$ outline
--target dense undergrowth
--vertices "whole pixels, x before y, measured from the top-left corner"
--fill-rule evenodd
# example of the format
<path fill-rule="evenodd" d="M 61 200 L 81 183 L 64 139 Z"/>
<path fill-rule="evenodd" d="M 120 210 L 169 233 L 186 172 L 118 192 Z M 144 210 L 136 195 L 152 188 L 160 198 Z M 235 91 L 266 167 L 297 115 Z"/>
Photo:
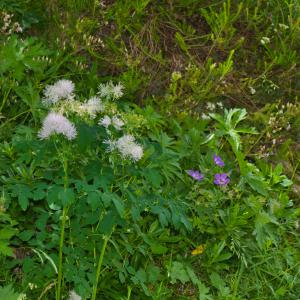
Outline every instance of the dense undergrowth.
<path fill-rule="evenodd" d="M 85 0 L 23 1 L 1 0 L 0 5 L 0 93 L 1 97 L 0 108 L 0 299 L 198 299 L 203 300 L 228 299 L 298 299 L 300 292 L 299 240 L 300 148 L 299 60 L 300 40 L 300 4 L 297 0 L 243 1 L 207 1 L 187 0 L 165 1 L 136 0 L 108 1 Z"/>

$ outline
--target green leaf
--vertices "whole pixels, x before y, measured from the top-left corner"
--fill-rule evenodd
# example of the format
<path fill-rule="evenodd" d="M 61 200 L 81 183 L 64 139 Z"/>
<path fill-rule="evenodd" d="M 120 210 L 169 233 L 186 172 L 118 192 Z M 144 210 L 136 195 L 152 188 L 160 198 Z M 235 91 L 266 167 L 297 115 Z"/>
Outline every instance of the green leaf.
<path fill-rule="evenodd" d="M 23 241 L 29 241 L 34 234 L 35 233 L 31 230 L 26 230 L 22 232 L 17 236 Z"/>
<path fill-rule="evenodd" d="M 13 256 L 13 252 L 12 249 L 8 246 L 8 242 L 6 241 L 4 241 L 0 240 L 0 253 L 2 253 L 4 255 L 9 256 Z M 2 298 L 0 296 L 0 298 L 1 300 Z M 1 292 L 0 294 L 1 295 Z"/>
<path fill-rule="evenodd" d="M 37 201 L 40 200 L 44 199 L 46 196 L 46 192 L 43 187 L 40 187 L 33 191 L 33 200 Z"/>
<path fill-rule="evenodd" d="M 182 50 L 187 53 L 188 53 L 188 46 L 187 46 L 183 37 L 179 32 L 176 32 L 175 37 L 176 40 L 178 44 L 181 49 Z"/>
<path fill-rule="evenodd" d="M 162 182 L 162 176 L 160 174 L 159 170 L 155 169 L 146 169 L 143 173 L 145 177 L 154 187 L 158 188 Z"/>
<path fill-rule="evenodd" d="M 25 211 L 28 207 L 29 203 L 29 198 L 33 197 L 30 189 L 28 186 L 22 184 L 18 184 L 13 187 L 13 191 L 12 195 L 14 196 L 18 196 L 18 200 L 19 204 L 21 207 L 21 209 Z"/>
<path fill-rule="evenodd" d="M 122 199 L 120 199 L 117 195 L 113 195 L 112 200 L 121 218 L 124 218 L 125 216 L 125 209 L 124 205 L 122 201 Z"/>
<path fill-rule="evenodd" d="M 87 203 L 91 205 L 92 209 L 95 210 L 101 206 L 102 206 L 102 202 L 100 196 L 100 195 L 97 191 L 93 191 L 89 193 L 88 192 Z"/>
<path fill-rule="evenodd" d="M 0 232 L 0 240 L 8 240 L 13 236 L 16 234 L 17 230 L 12 228 L 11 229 L 9 228 L 3 228 L 5 229 L 1 229 Z"/>
<path fill-rule="evenodd" d="M 157 243 L 152 243 L 150 247 L 152 252 L 154 253 L 152 254 L 163 254 L 167 253 L 168 249 L 168 248 L 162 245 Z"/>
<path fill-rule="evenodd" d="M 254 233 L 259 246 L 261 249 L 265 246 L 266 242 L 271 239 L 270 235 L 268 231 L 268 224 L 270 223 L 277 224 L 276 220 L 266 212 L 262 211 L 256 216 L 255 223 L 255 229 Z"/>
<path fill-rule="evenodd" d="M 228 296 L 230 292 L 229 288 L 227 287 L 224 281 L 220 276 L 220 275 L 214 272 L 210 275 L 210 278 L 212 285 L 220 291 L 222 297 L 223 296 Z"/>
<path fill-rule="evenodd" d="M 201 282 L 198 283 L 199 296 L 199 300 L 212 300 L 215 298 L 212 298 L 209 294 L 209 288 L 208 288 Z"/>
<path fill-rule="evenodd" d="M 215 136 L 215 134 L 213 133 L 209 135 L 199 144 L 202 145 L 209 143 Z"/>
<path fill-rule="evenodd" d="M 171 283 L 174 284 L 178 279 L 181 283 L 185 284 L 185 283 L 190 281 L 190 279 L 187 271 L 186 270 L 184 265 L 183 264 L 183 263 L 177 261 L 173 261 L 170 269 L 169 272 L 171 279 Z"/>
<path fill-rule="evenodd" d="M 61 189 L 59 195 L 59 199 L 60 199 L 63 206 L 67 206 L 73 203 L 75 199 L 75 197 L 73 189 L 69 188 L 65 189 Z"/>
<path fill-rule="evenodd" d="M 147 271 L 148 280 L 150 283 L 154 283 L 159 280 L 161 279 L 160 270 L 160 268 L 152 264 L 150 264 L 147 268 L 146 273 Z"/>
<path fill-rule="evenodd" d="M 7 285 L 9 286 L 0 287 L 0 299 L 5 300 L 18 300 L 20 295 L 20 294 L 14 292 L 14 291 L 11 285 Z"/>
<path fill-rule="evenodd" d="M 254 175 L 253 173 L 249 172 L 244 177 L 245 181 L 251 186 L 251 188 L 259 193 L 264 196 L 267 196 L 268 194 L 267 185 L 265 181 L 264 182 L 263 177 Z"/>

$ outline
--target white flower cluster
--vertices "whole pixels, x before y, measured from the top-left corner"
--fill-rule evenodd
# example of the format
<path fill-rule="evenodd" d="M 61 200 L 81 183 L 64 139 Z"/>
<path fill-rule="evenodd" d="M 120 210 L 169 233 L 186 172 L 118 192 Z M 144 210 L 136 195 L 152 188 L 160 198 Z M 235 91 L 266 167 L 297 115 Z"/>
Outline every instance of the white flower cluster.
<path fill-rule="evenodd" d="M 6 11 L 2 11 L 0 14 L 0 18 L 2 19 L 2 27 L 0 27 L 0 33 L 6 35 L 10 35 L 14 33 L 22 33 L 23 29 L 22 28 L 18 22 L 13 22 L 12 19 L 14 15 L 12 14 L 7 13 Z"/>
<path fill-rule="evenodd" d="M 109 99 L 116 100 L 123 96 L 123 91 L 124 87 L 119 81 L 119 83 L 115 85 L 111 81 L 105 84 L 100 84 L 99 87 L 99 93 L 98 91 L 99 96 L 105 98 L 109 100 Z"/>
<path fill-rule="evenodd" d="M 125 159 L 130 159 L 134 161 L 137 161 L 141 159 L 143 155 L 143 149 L 140 145 L 135 142 L 135 138 L 131 135 L 124 135 L 115 141 L 109 140 L 105 141 L 105 142 L 108 146 L 108 151 L 112 151 L 116 149 L 120 152 L 121 156 Z"/>
<path fill-rule="evenodd" d="M 116 86 L 111 82 L 104 84 L 100 84 L 99 89 L 98 96 L 92 97 L 84 102 L 75 100 L 74 89 L 74 82 L 62 79 L 51 85 L 46 86 L 44 93 L 43 103 L 52 109 L 44 120 L 42 127 L 38 134 L 40 139 L 47 139 L 54 134 L 63 134 L 68 140 L 72 140 L 78 135 L 74 124 L 67 119 L 64 114 L 73 113 L 83 118 L 88 115 L 90 119 L 95 119 L 99 113 L 103 113 L 102 117 L 97 123 L 105 127 L 110 139 L 104 142 L 108 145 L 108 151 L 118 151 L 123 159 L 129 159 L 135 162 L 141 159 L 143 155 L 143 149 L 139 144 L 135 142 L 135 138 L 131 135 L 125 134 L 121 137 L 117 139 L 112 137 L 114 133 L 109 129 L 114 128 L 118 131 L 122 130 L 125 124 L 117 110 L 115 104 L 109 101 L 120 98 L 123 94 L 124 86 L 119 82 Z M 104 114 L 106 111 L 109 115 Z M 104 98 L 103 103 L 101 98 Z"/>
<path fill-rule="evenodd" d="M 77 294 L 74 290 L 73 290 L 69 292 L 69 300 L 82 300 L 82 297 Z"/>
<path fill-rule="evenodd" d="M 76 128 L 75 128 L 74 124 L 70 122 L 67 118 L 60 114 L 54 112 L 50 112 L 44 120 L 43 123 L 42 127 L 38 134 L 39 138 L 44 139 L 48 139 L 51 135 L 56 134 L 61 134 L 65 136 L 68 140 L 71 140 L 75 138 L 77 134 Z"/>
<path fill-rule="evenodd" d="M 260 41 L 261 45 L 265 45 L 270 43 L 270 38 L 266 37 L 262 37 Z"/>
<path fill-rule="evenodd" d="M 85 102 L 81 104 L 79 109 L 84 113 L 88 114 L 94 120 L 99 112 L 103 112 L 105 108 L 104 104 L 102 102 L 99 97 L 95 96 L 93 97 L 92 97 L 88 100 Z"/>
<path fill-rule="evenodd" d="M 44 91 L 44 96 L 43 101 L 44 105 L 49 106 L 54 104 L 63 99 L 65 99 L 72 100 L 74 97 L 74 93 L 73 95 L 74 89 L 74 84 L 72 81 L 63 79 L 58 81 L 55 84 L 46 86 L 45 90 Z"/>
<path fill-rule="evenodd" d="M 124 125 L 124 123 L 119 117 L 115 116 L 114 115 L 111 119 L 109 116 L 106 115 L 100 120 L 99 125 L 105 126 L 104 127 L 107 129 L 111 124 L 117 130 L 121 130 Z"/>
<path fill-rule="evenodd" d="M 221 102 L 217 102 L 216 104 L 211 102 L 207 102 L 206 105 L 206 109 L 210 112 L 214 112 L 218 106 L 221 109 L 223 109 L 223 103 Z M 202 113 L 201 118 L 204 120 L 209 120 L 210 118 L 210 116 L 205 113 Z"/>

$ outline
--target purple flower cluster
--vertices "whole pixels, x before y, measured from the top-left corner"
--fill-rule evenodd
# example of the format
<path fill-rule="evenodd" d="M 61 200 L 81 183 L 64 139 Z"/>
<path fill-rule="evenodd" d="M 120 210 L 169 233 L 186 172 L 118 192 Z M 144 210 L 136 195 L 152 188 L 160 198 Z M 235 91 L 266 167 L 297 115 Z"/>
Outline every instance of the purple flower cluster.
<path fill-rule="evenodd" d="M 201 181 L 204 177 L 199 171 L 195 170 L 188 170 L 187 173 L 193 178 L 198 181 Z"/>
<path fill-rule="evenodd" d="M 214 176 L 214 184 L 222 186 L 226 186 L 230 181 L 230 179 L 227 174 L 228 173 L 216 173 Z M 203 180 L 204 176 L 205 175 L 201 174 L 198 170 L 188 170 L 187 173 L 194 179 L 198 181 L 199 181 Z M 213 159 L 215 164 L 220 167 L 224 167 L 225 165 L 224 161 L 222 160 L 220 156 L 214 154 Z"/>
<path fill-rule="evenodd" d="M 216 175 L 215 173 L 214 180 L 214 184 L 222 186 L 226 186 L 230 181 L 230 180 L 228 176 L 226 173 L 217 173 Z"/>
<path fill-rule="evenodd" d="M 218 166 L 220 167 L 224 167 L 225 165 L 225 164 L 221 158 L 221 157 L 214 154 L 213 159 L 214 159 L 214 163 Z"/>

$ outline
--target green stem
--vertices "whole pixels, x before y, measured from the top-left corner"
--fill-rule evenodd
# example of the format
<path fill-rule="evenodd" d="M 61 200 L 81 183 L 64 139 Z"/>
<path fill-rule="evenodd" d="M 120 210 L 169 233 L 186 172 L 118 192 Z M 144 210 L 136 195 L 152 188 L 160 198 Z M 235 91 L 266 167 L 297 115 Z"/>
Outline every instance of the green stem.
<path fill-rule="evenodd" d="M 62 219 L 60 236 L 59 249 L 58 270 L 58 277 L 57 282 L 58 280 L 57 287 L 56 296 L 56 300 L 60 300 L 61 298 L 62 284 L 62 273 L 63 247 L 66 221 L 67 219 L 67 215 L 69 207 L 65 206 L 64 208 L 63 206 Z M 68 167 L 67 160 L 65 156 L 63 156 L 62 165 L 63 163 L 64 177 L 64 190 L 66 190 L 68 186 L 68 172 L 67 174 Z"/>
<path fill-rule="evenodd" d="M 131 296 L 131 293 L 132 289 L 129 285 L 128 288 L 127 286 L 128 290 L 127 300 L 130 300 Z"/>
<path fill-rule="evenodd" d="M 98 263 L 97 268 L 96 274 L 95 283 L 93 287 L 93 291 L 91 300 L 95 300 L 96 299 L 97 289 L 98 284 L 101 271 L 102 262 L 103 262 L 104 255 L 106 248 L 109 237 L 107 236 L 104 237 L 104 242 L 102 246 L 101 252 L 100 254 Z"/>
<path fill-rule="evenodd" d="M 59 248 L 59 253 L 58 272 L 58 284 L 56 296 L 56 300 L 60 300 L 61 295 L 62 279 L 62 263 L 63 251 L 62 251 L 64 240 L 65 226 L 66 220 L 67 208 L 63 208 L 62 222 L 61 227 L 60 239 Z"/>

